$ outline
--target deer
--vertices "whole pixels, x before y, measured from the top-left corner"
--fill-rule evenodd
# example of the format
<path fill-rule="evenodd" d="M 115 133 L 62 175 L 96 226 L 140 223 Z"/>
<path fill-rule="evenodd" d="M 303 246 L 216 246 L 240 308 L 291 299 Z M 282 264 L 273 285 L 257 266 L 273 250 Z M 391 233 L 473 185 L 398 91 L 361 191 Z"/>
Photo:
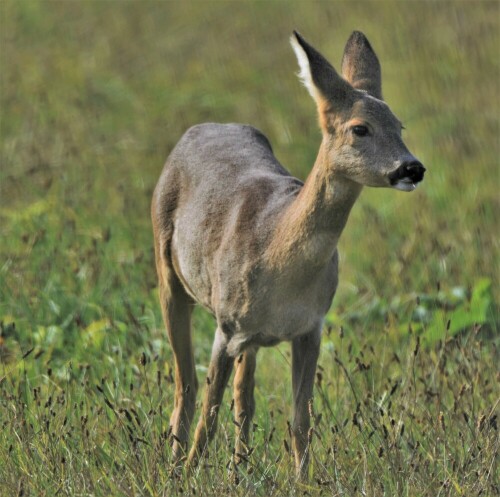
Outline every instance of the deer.
<path fill-rule="evenodd" d="M 295 31 L 290 40 L 300 68 L 299 77 L 316 104 L 322 138 L 316 160 L 305 182 L 295 178 L 278 162 L 265 135 L 250 125 L 204 123 L 189 128 L 170 152 L 153 194 L 151 210 L 160 304 L 175 363 L 175 397 L 170 422 L 173 461 L 195 468 L 216 433 L 218 413 L 226 386 L 234 368 L 233 390 L 235 433 L 234 457 L 238 463 L 245 457 L 255 406 L 254 396 L 256 355 L 260 347 L 272 346 L 284 341 L 291 342 L 291 366 L 293 405 L 291 428 L 292 448 L 297 478 L 307 478 L 309 457 L 308 433 L 310 428 L 309 403 L 312 397 L 324 319 L 331 305 L 338 283 L 338 243 L 352 208 L 364 186 L 387 187 L 410 192 L 423 180 L 425 168 L 409 151 L 402 139 L 402 124 L 382 98 L 380 62 L 367 38 L 359 31 L 353 31 L 344 49 L 340 75 L 321 53 Z M 193 444 L 188 452 L 190 428 L 194 416 L 198 386 L 191 329 L 191 313 L 198 303 L 215 317 L 216 327 L 199 420 L 195 429 Z"/>

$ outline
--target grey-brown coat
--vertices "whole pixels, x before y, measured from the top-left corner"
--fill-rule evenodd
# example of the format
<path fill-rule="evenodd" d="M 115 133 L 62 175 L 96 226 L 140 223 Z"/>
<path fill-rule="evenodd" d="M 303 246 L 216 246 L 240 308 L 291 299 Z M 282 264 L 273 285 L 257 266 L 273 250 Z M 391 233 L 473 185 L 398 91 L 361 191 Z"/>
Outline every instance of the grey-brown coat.
<path fill-rule="evenodd" d="M 385 186 L 410 191 L 423 179 L 424 168 L 408 151 L 401 138 L 401 124 L 382 100 L 380 64 L 367 39 L 356 31 L 347 42 L 342 63 L 343 79 L 324 58 L 297 33 L 291 38 L 299 63 L 303 82 L 316 101 L 323 138 L 315 164 L 305 184 L 290 175 L 276 159 L 267 138 L 253 127 L 239 124 L 201 124 L 188 130 L 170 154 L 154 192 L 152 214 L 161 305 L 175 359 L 176 371 L 176 398 L 171 421 L 175 458 L 180 459 L 187 446 L 196 397 L 197 383 L 191 340 L 190 319 L 193 303 L 200 303 L 216 317 L 217 327 L 207 379 L 202 412 L 188 460 L 193 466 L 214 434 L 223 392 L 235 361 L 234 399 L 237 428 L 236 454 L 244 454 L 250 421 L 254 411 L 253 388 L 256 353 L 259 347 L 292 341 L 292 377 L 294 401 L 292 432 L 297 474 L 306 475 L 308 461 L 307 436 L 309 425 L 308 402 L 311 398 L 323 320 L 337 287 L 338 269 L 337 243 L 352 207 L 364 186 Z"/>

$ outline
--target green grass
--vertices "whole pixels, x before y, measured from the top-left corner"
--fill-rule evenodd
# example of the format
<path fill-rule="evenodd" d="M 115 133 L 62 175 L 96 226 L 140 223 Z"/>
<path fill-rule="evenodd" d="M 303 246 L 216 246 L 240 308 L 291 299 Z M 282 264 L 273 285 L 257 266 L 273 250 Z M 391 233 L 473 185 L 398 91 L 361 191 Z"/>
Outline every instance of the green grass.
<path fill-rule="evenodd" d="M 210 2 L 33 2 L 0 2 L 0 166 L 0 495 L 10 495 L 241 495 L 494 496 L 500 492 L 498 461 L 499 343 L 498 282 L 499 32 L 498 2 Z M 310 484 L 295 485 L 287 425 L 291 403 L 290 356 L 288 344 L 259 352 L 256 390 L 257 410 L 249 462 L 236 468 L 231 464 L 234 440 L 230 392 L 226 393 L 219 432 L 202 467 L 192 476 L 172 474 L 168 422 L 173 400 L 172 359 L 158 305 L 149 210 L 151 194 L 167 154 L 188 126 L 205 121 L 252 123 L 267 134 L 280 161 L 303 179 L 314 161 L 320 139 L 313 103 L 294 75 L 297 65 L 287 39 L 295 27 L 338 66 L 345 41 L 353 29 L 364 30 L 381 58 L 385 99 L 406 125 L 405 141 L 428 169 L 424 183 L 413 195 L 366 188 L 355 207 L 340 244 L 341 265 L 339 290 L 327 319 L 315 391 Z M 208 363 L 214 326 L 212 318 L 198 309 L 194 318 L 195 351 L 201 383 Z"/>

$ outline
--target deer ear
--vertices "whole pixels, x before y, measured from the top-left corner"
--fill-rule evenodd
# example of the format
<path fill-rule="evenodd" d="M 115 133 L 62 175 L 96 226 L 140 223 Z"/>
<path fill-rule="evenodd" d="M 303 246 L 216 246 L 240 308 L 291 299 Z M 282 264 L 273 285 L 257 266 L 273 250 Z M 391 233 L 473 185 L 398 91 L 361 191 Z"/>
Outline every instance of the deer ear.
<path fill-rule="evenodd" d="M 368 40 L 362 32 L 354 31 L 348 40 L 345 47 L 342 62 L 342 75 L 354 88 L 366 91 L 375 98 L 382 99 L 381 82 L 381 70 L 379 61 Z"/>
<path fill-rule="evenodd" d="M 330 103 L 334 108 L 345 105 L 350 101 L 350 97 L 353 93 L 353 89 L 335 70 L 332 66 L 319 52 L 306 42 L 300 34 L 294 31 L 290 41 L 296 55 L 300 68 L 299 77 L 317 104 L 320 110 L 324 108 L 325 104 Z"/>

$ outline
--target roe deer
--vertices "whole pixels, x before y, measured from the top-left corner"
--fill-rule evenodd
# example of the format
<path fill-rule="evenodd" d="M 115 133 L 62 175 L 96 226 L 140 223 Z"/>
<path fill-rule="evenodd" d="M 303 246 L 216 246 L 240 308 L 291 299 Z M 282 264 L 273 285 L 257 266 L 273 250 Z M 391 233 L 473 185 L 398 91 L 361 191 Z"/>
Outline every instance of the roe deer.
<path fill-rule="evenodd" d="M 316 161 L 305 183 L 293 177 L 277 160 L 266 137 L 254 127 L 237 124 L 203 124 L 192 127 L 182 137 L 169 156 L 155 190 L 152 202 L 152 216 L 161 308 L 175 359 L 175 405 L 170 422 L 174 441 L 173 458 L 178 462 L 187 449 L 198 385 L 193 354 L 190 320 L 193 305 L 198 302 L 214 315 L 217 325 L 204 394 L 202 411 L 187 462 L 193 467 L 215 434 L 219 406 L 234 364 L 234 411 L 237 428 L 235 454 L 245 454 L 254 407 L 254 374 L 258 347 L 292 341 L 292 377 L 293 399 L 292 441 L 297 475 L 303 478 L 307 474 L 309 417 L 308 403 L 312 396 L 323 321 L 332 301 L 338 282 L 337 244 L 350 212 L 364 185 L 412 191 L 423 178 L 425 168 L 407 149 L 401 138 L 402 125 L 382 99 L 380 65 L 371 45 L 362 33 L 354 32 L 348 40 L 343 56 L 341 77 L 323 56 L 294 31 L 291 42 L 300 66 L 300 77 L 317 104 L 322 140 Z"/>

